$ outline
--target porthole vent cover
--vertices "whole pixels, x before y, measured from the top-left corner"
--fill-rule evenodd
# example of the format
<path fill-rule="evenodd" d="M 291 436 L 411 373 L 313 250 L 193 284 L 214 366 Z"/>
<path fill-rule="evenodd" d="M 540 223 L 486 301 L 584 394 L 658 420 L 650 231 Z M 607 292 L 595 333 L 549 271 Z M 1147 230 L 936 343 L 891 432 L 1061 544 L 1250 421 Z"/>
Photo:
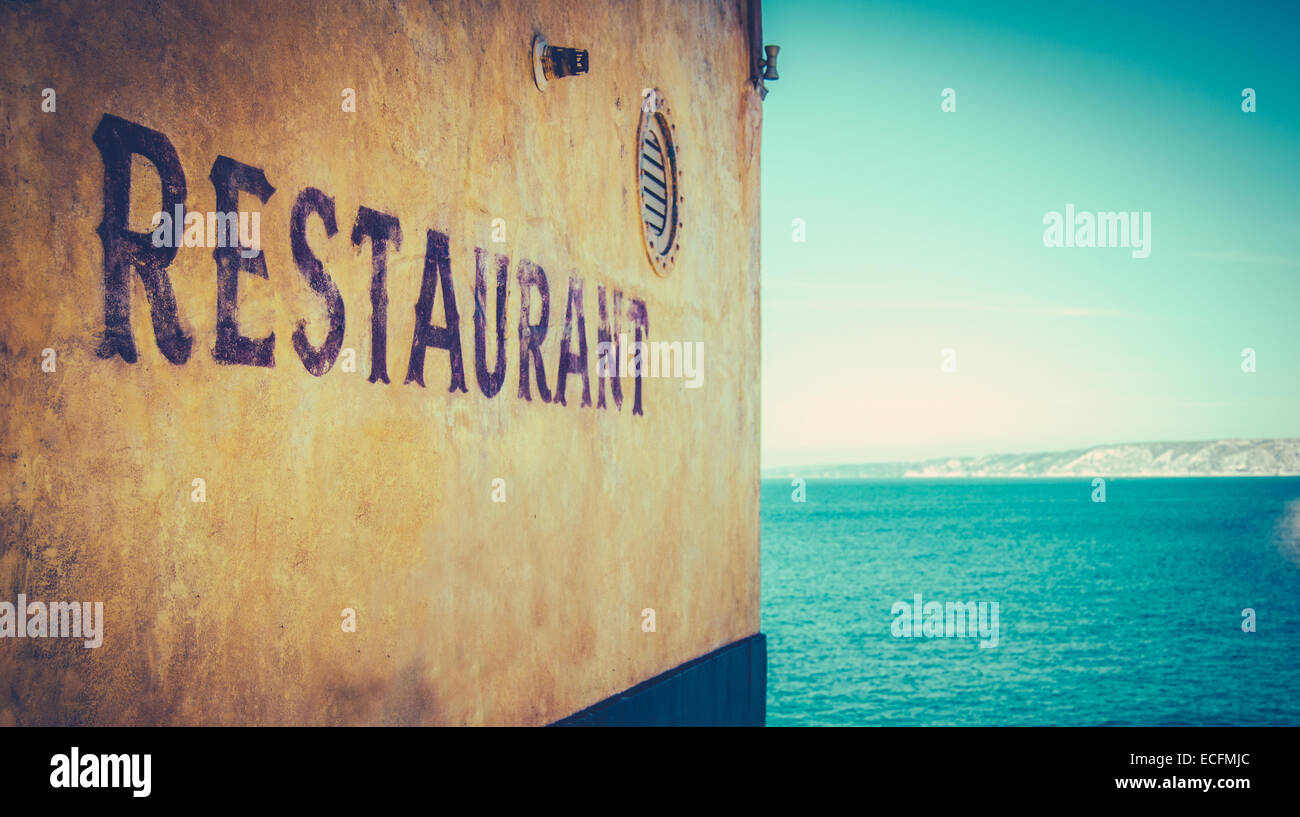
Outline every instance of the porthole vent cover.
<path fill-rule="evenodd" d="M 668 274 L 680 249 L 681 211 L 680 173 L 678 168 L 675 130 L 667 100 L 657 89 L 651 89 L 643 98 L 637 134 L 637 181 L 642 237 L 647 254 L 656 272 L 662 276 Z"/>

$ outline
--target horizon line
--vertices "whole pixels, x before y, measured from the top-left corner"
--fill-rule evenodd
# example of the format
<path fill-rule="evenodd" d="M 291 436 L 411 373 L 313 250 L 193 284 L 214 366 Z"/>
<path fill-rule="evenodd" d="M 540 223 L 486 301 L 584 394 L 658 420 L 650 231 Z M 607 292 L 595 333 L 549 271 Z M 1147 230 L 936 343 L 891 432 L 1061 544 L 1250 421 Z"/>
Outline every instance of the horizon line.
<path fill-rule="evenodd" d="M 1081 447 L 1054 449 L 1035 449 L 1019 451 L 1000 451 L 984 454 L 942 456 L 888 460 L 859 460 L 836 462 L 823 462 L 800 465 L 789 464 L 773 465 L 760 465 L 760 472 L 773 469 L 792 468 L 829 468 L 880 465 L 898 465 L 1002 456 L 1064 454 L 1075 452 L 1084 452 L 1099 448 L 1117 446 L 1172 445 L 1200 443 L 1221 443 L 1242 442 L 1255 444 L 1269 442 L 1295 441 L 1300 443 L 1300 435 L 1280 437 L 1216 437 L 1192 440 L 1154 440 L 1100 443 Z"/>

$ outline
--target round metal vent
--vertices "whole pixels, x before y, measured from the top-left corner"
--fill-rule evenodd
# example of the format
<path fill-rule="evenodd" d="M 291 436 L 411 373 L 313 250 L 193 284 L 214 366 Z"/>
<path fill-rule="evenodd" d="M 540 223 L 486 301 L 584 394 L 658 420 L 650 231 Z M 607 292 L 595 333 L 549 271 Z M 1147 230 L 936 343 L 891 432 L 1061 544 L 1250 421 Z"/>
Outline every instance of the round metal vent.
<path fill-rule="evenodd" d="M 643 242 L 649 259 L 658 274 L 667 275 L 680 248 L 681 216 L 680 176 L 677 163 L 677 144 L 667 101 L 657 89 L 648 89 L 643 95 L 637 134 L 637 181 Z"/>

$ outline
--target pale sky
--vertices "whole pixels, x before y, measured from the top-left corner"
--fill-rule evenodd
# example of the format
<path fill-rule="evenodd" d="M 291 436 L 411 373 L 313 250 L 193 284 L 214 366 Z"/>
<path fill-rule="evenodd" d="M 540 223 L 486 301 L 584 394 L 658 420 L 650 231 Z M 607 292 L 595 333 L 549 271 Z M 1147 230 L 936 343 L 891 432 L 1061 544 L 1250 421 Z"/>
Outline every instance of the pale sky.
<path fill-rule="evenodd" d="M 780 45 L 779 74 L 763 106 L 763 466 L 907 459 L 1070 448 L 1111 442 L 1300 436 L 1300 48 L 1300 4 L 1233 3 L 1194 15 L 1186 4 L 1102 2 L 1085 7 L 1030 4 L 769 2 L 764 3 L 764 41 Z M 1044 214 L 1077 210 L 1151 212 L 1150 257 L 1134 258 L 1129 248 L 1046 248 Z M 1242 89 L 1254 88 L 1257 112 L 1242 112 Z M 956 91 L 956 113 L 941 112 L 943 89 Z M 1255 349 L 1256 372 L 1242 372 L 1242 349 Z M 956 353 L 956 373 L 940 370 L 945 347 Z M 806 222 L 806 243 L 792 241 L 792 219 Z"/>

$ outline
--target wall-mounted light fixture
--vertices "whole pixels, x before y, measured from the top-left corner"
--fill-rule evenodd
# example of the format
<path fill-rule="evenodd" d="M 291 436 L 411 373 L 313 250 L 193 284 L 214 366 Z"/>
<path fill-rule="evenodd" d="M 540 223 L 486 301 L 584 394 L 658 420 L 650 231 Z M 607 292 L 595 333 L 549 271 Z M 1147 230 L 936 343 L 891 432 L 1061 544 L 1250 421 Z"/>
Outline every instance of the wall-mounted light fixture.
<path fill-rule="evenodd" d="M 533 42 L 532 53 L 535 84 L 540 91 L 545 91 L 549 81 L 566 77 L 586 74 L 589 69 L 589 54 L 586 50 L 548 45 L 543 37 L 536 35 Z"/>
<path fill-rule="evenodd" d="M 773 45 L 768 45 L 764 47 L 766 59 L 759 64 L 763 70 L 762 79 L 775 81 L 779 79 L 776 62 L 780 47 Z"/>
<path fill-rule="evenodd" d="M 747 22 L 750 70 L 750 81 L 762 100 L 766 98 L 768 90 L 764 83 L 768 80 L 778 80 L 776 61 L 780 47 L 772 45 L 762 46 L 762 0 L 747 0 Z"/>

